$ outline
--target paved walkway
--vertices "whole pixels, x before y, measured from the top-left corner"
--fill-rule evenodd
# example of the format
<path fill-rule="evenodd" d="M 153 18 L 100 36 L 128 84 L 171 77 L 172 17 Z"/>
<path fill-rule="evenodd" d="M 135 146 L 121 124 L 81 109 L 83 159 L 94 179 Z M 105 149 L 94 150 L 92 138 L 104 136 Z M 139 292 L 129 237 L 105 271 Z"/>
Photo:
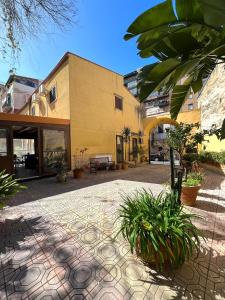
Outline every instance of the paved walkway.
<path fill-rule="evenodd" d="M 202 245 L 202 251 L 198 258 L 194 257 L 178 270 L 160 274 L 144 266 L 129 250 L 129 246 L 120 236 L 116 241 L 112 239 L 118 229 L 119 223 L 115 222 L 117 209 L 122 202 L 121 193 L 134 191 L 140 187 L 151 188 L 155 194 L 162 190 L 163 186 L 155 182 L 163 183 L 169 178 L 169 168 L 162 166 L 146 166 L 122 172 L 104 173 L 96 175 L 91 175 L 80 181 L 71 180 L 68 184 L 58 184 L 51 178 L 28 183 L 28 189 L 17 195 L 10 203 L 11 207 L 6 209 L 0 213 L 0 271 L 0 299 L 103 299 L 107 300 L 124 299 L 225 299 L 225 179 L 209 172 L 204 186 L 199 194 L 197 207 L 192 209 L 203 216 L 201 223 L 197 224 L 204 232 L 208 239 L 206 243 Z"/>

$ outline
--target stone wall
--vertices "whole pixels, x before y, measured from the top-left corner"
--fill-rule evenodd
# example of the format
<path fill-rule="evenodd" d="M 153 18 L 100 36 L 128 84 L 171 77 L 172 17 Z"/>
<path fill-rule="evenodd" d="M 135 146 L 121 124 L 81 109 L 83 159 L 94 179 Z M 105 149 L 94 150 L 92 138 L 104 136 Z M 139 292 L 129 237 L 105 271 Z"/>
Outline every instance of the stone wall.
<path fill-rule="evenodd" d="M 216 67 L 211 76 L 208 80 L 199 98 L 199 102 L 201 107 L 201 124 L 203 129 L 210 129 L 213 124 L 216 124 L 219 128 L 222 124 L 222 122 L 225 117 L 225 65 L 221 64 Z"/>

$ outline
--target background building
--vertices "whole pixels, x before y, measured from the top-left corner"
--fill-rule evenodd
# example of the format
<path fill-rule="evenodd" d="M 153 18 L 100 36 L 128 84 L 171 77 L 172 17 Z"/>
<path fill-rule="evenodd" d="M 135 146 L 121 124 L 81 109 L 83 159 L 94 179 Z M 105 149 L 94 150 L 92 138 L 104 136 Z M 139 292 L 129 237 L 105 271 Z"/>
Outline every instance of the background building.
<path fill-rule="evenodd" d="M 155 118 L 162 117 L 170 118 L 170 111 L 171 95 L 169 94 L 166 95 L 158 92 L 154 92 L 147 97 L 143 102 L 142 107 L 142 114 L 145 119 L 145 122 L 151 122 L 151 120 L 155 120 Z M 149 142 L 149 156 L 151 161 L 163 160 L 168 161 L 168 148 L 166 142 L 166 129 L 172 125 L 166 124 L 160 124 L 153 128 L 148 138 Z M 191 123 L 200 122 L 200 118 L 198 100 L 198 94 L 190 93 L 184 103 L 180 111 L 181 115 L 182 113 L 183 122 Z M 140 69 L 139 69 L 124 76 L 124 84 L 131 93 L 138 99 L 138 76 Z M 164 158 L 160 153 L 164 152 Z"/>
<path fill-rule="evenodd" d="M 85 153 L 85 159 L 98 156 L 107 156 L 111 157 L 113 161 L 121 162 L 125 157 L 129 158 L 129 151 L 132 152 L 132 148 L 136 143 L 139 137 L 138 133 L 142 130 L 142 120 L 140 116 L 139 103 L 137 99 L 124 87 L 123 76 L 85 59 L 70 53 L 66 53 L 62 59 L 50 73 L 42 83 L 30 97 L 28 102 L 18 111 L 18 114 L 54 118 L 66 119 L 70 120 L 70 129 L 71 145 L 70 150 L 73 169 L 75 157 L 83 149 L 88 149 Z M 123 127 L 130 127 L 132 134 L 129 148 L 124 146 L 122 133 Z M 48 151 L 53 151 L 59 146 L 55 143 L 51 142 L 44 150 L 44 156 L 48 156 Z M 127 152 L 125 156 L 125 149 L 126 148 Z"/>
<path fill-rule="evenodd" d="M 4 86 L 3 90 L 4 90 L 0 95 L 1 111 L 5 113 L 15 113 L 21 109 L 25 104 L 28 100 L 30 96 L 38 86 L 40 83 L 40 81 L 36 79 L 17 75 L 10 75 L 9 78 Z"/>

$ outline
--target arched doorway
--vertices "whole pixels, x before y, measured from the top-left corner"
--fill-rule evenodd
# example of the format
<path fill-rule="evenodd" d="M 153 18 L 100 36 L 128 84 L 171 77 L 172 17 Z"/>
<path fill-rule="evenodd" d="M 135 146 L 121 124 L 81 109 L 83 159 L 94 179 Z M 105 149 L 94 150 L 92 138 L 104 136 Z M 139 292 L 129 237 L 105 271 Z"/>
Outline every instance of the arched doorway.
<path fill-rule="evenodd" d="M 144 120 L 144 124 L 145 144 L 148 150 L 148 157 L 149 163 L 169 163 L 169 149 L 165 142 L 166 136 L 166 129 L 173 125 L 173 126 L 179 124 L 175 121 L 168 117 L 160 117 L 155 116 L 157 117 L 148 118 Z"/>

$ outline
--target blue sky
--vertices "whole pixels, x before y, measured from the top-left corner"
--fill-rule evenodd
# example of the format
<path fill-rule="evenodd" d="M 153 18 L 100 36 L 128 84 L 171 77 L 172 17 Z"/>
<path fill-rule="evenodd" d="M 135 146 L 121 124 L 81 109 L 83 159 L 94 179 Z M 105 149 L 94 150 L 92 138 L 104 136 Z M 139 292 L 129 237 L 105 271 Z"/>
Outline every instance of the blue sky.
<path fill-rule="evenodd" d="M 44 79 L 50 71 L 56 64 L 65 52 L 69 51 L 95 62 L 122 74 L 125 74 L 148 63 L 150 59 L 144 60 L 137 56 L 137 50 L 135 44 L 135 40 L 124 42 L 123 37 L 129 24 L 141 13 L 152 6 L 163 1 L 155 0 L 77 0 L 78 13 L 74 20 L 75 24 L 68 28 L 66 32 L 62 32 L 49 26 L 46 30 L 47 34 L 42 34 L 36 39 L 29 40 L 24 42 L 20 56 L 19 61 L 16 65 L 16 74 L 42 79 Z M 0 81 L 5 82 L 8 77 L 8 71 L 13 66 L 10 61 L 7 62 L 0 60 Z"/>

